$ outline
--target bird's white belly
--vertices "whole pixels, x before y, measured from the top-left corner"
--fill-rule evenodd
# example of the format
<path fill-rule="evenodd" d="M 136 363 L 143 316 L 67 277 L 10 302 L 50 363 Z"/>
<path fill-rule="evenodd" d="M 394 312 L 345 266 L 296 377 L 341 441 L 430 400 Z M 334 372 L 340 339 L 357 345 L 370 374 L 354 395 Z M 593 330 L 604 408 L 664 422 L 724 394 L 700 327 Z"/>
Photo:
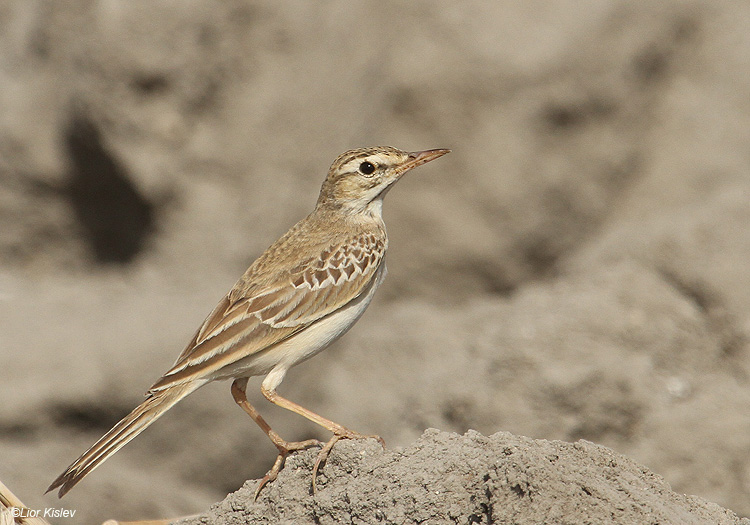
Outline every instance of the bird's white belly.
<path fill-rule="evenodd" d="M 370 303 L 376 290 L 385 276 L 385 263 L 379 269 L 368 290 L 338 310 L 321 319 L 287 339 L 262 351 L 242 359 L 221 369 L 216 379 L 269 374 L 262 385 L 272 391 L 282 380 L 287 370 L 293 366 L 317 354 L 345 333 L 362 315 Z"/>

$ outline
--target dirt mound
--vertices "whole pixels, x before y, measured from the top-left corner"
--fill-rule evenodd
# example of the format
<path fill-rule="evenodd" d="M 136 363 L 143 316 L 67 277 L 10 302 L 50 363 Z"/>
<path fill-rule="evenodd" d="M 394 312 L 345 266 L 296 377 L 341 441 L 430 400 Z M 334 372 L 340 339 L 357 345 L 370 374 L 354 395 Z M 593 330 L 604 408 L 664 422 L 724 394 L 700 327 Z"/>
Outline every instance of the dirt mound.
<path fill-rule="evenodd" d="M 487 437 L 472 431 L 462 436 L 430 429 L 417 442 L 400 451 L 384 451 L 375 443 L 340 442 L 318 479 L 318 492 L 311 496 L 311 469 L 316 453 L 313 449 L 291 457 L 276 482 L 264 488 L 257 502 L 253 498 L 258 481 L 251 481 L 200 517 L 180 521 L 180 525 L 225 525 L 245 523 L 286 523 L 305 524 L 460 523 L 469 524 L 520 523 L 580 524 L 587 523 L 711 525 L 750 524 L 749 519 L 740 519 L 731 512 L 700 498 L 675 493 L 663 479 L 637 463 L 606 448 L 584 441 L 573 443 L 528 439 L 503 432 Z"/>

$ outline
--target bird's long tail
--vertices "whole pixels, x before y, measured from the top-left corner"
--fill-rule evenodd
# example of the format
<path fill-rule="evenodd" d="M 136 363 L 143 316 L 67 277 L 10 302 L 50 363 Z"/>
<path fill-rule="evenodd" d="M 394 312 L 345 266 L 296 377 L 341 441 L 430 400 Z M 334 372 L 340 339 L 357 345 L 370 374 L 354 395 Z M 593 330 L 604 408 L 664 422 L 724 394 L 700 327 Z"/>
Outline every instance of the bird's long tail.
<path fill-rule="evenodd" d="M 62 498 L 65 494 L 88 474 L 121 448 L 143 431 L 180 400 L 202 384 L 188 383 L 149 393 L 147 399 L 143 402 L 118 423 L 77 459 L 50 485 L 46 492 L 49 492 L 59 487 L 58 497 Z"/>

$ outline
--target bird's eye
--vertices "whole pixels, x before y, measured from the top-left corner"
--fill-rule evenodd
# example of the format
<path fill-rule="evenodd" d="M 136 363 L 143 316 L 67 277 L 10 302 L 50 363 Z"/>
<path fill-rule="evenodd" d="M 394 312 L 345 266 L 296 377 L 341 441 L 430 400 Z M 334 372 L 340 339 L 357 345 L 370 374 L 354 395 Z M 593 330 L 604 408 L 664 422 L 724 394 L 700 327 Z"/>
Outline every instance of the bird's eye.
<path fill-rule="evenodd" d="M 368 161 L 367 161 L 360 163 L 359 170 L 360 172 L 365 175 L 369 175 L 373 174 L 376 168 L 375 165 Z"/>

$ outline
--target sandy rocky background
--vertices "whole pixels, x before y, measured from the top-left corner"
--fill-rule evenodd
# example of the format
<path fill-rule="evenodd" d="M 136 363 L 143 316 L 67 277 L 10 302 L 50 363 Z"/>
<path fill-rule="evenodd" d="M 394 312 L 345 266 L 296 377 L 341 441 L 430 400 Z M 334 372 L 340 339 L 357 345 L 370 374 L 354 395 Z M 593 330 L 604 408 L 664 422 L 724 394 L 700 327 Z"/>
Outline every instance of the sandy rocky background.
<path fill-rule="evenodd" d="M 409 150 L 449 146 L 454 153 L 409 175 L 388 197 L 385 212 L 390 234 L 389 277 L 362 321 L 334 347 L 290 373 L 279 392 L 352 428 L 383 435 L 390 448 L 384 453 L 373 443 L 341 443 L 324 470 L 319 494 L 309 496 L 310 452 L 291 458 L 281 478 L 252 505 L 253 481 L 199 523 L 238 523 L 251 516 L 271 522 L 580 523 L 737 523 L 750 513 L 750 6 L 746 1 L 595 0 L 539 2 L 156 2 L 6 0 L 0 6 L 0 479 L 31 507 L 77 508 L 76 523 L 199 514 L 269 468 L 276 450 L 232 401 L 228 384 L 212 384 L 188 398 L 60 501 L 41 492 L 62 469 L 141 399 L 142 393 L 172 362 L 193 331 L 254 257 L 312 208 L 327 168 L 335 155 L 354 146 L 389 144 Z M 287 440 L 327 436 L 311 424 L 262 400 L 253 381 L 253 399 Z"/>

